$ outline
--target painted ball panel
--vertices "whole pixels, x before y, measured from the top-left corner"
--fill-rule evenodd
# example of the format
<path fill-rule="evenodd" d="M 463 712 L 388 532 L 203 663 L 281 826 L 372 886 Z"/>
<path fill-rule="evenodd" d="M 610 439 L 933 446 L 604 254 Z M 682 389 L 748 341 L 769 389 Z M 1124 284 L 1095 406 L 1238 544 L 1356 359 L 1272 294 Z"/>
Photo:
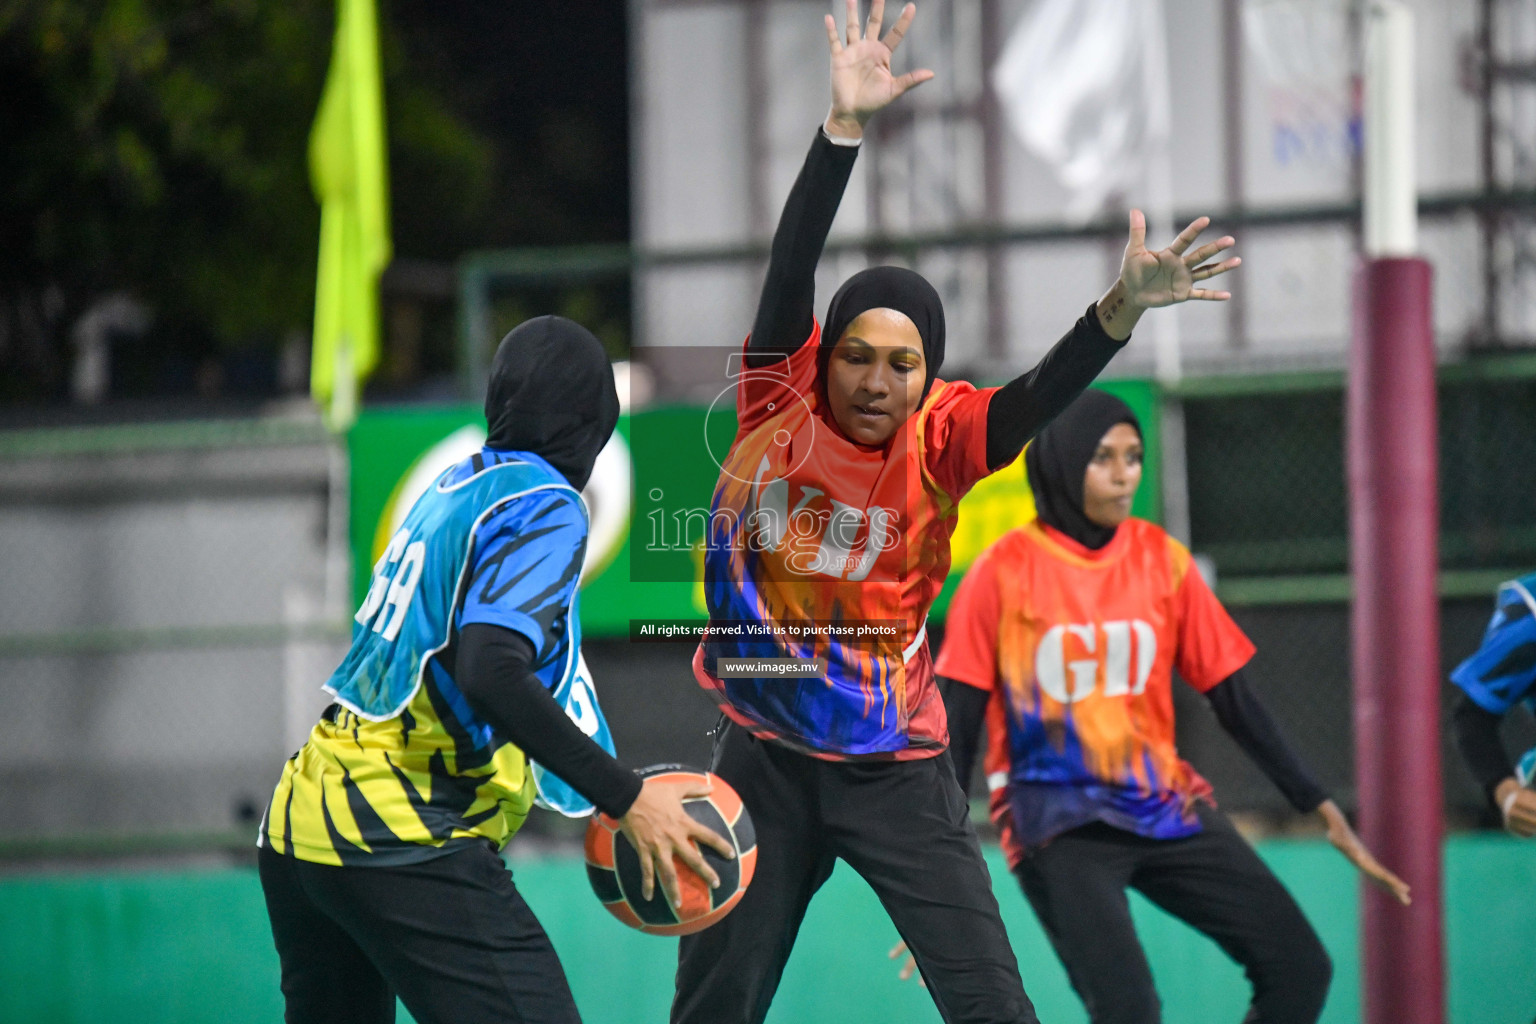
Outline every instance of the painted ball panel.
<path fill-rule="evenodd" d="M 700 931 L 726 916 L 738 903 L 754 875 L 757 856 L 755 831 L 749 814 L 735 790 L 719 777 L 678 765 L 664 765 L 640 771 L 643 777 L 671 783 L 710 782 L 710 796 L 685 800 L 682 806 L 693 819 L 727 839 L 738 854 L 731 860 L 700 843 L 702 856 L 720 878 L 721 885 L 713 889 L 677 857 L 673 857 L 683 904 L 672 908 L 657 880 L 651 900 L 641 899 L 640 859 L 615 820 L 599 813 L 590 820 L 584 844 L 589 881 L 595 893 L 619 921 L 650 934 L 677 936 Z"/>

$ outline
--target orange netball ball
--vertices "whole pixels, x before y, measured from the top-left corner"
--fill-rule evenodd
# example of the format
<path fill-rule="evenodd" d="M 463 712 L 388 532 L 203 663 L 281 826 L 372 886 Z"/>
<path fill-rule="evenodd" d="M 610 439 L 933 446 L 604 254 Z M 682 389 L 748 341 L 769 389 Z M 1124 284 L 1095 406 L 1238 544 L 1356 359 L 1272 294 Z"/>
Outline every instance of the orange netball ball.
<path fill-rule="evenodd" d="M 753 878 L 757 852 L 753 824 L 737 792 L 719 776 L 678 765 L 662 765 L 641 770 L 641 776 L 679 782 L 705 780 L 712 786 L 709 796 L 684 800 L 684 807 L 691 817 L 723 836 L 734 847 L 736 858 L 728 861 L 708 846 L 699 845 L 705 859 L 720 878 L 721 885 L 715 889 L 678 858 L 673 857 L 682 897 L 681 907 L 672 907 L 657 879 L 651 900 L 641 897 L 641 861 L 616 820 L 600 812 L 591 818 L 584 842 L 588 878 L 595 894 L 613 915 L 629 926 L 651 934 L 677 936 L 700 931 L 724 917 L 737 905 Z"/>

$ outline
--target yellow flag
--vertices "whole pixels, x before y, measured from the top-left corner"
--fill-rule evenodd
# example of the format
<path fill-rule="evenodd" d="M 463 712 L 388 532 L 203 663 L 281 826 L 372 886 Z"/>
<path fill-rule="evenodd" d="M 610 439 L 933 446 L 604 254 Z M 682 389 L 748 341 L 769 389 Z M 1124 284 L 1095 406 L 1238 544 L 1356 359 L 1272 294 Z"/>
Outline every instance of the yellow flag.
<path fill-rule="evenodd" d="M 344 431 L 355 419 L 359 386 L 377 362 L 379 342 L 378 277 L 391 258 L 386 151 L 375 0 L 337 0 L 337 24 L 332 59 L 309 145 L 311 185 L 322 208 L 310 388 L 333 431 Z"/>

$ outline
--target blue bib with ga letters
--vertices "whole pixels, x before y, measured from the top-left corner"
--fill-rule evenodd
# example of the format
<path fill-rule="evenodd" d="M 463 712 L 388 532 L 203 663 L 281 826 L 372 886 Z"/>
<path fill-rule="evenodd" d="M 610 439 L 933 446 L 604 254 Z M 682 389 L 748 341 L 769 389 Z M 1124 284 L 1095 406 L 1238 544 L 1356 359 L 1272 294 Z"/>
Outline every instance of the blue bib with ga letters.
<path fill-rule="evenodd" d="M 586 511 L 578 492 L 543 459 L 529 453 L 486 450 L 446 470 L 414 504 L 374 568 L 368 593 L 355 617 L 350 651 L 325 686 L 339 703 L 369 721 L 395 719 L 410 704 L 430 666 L 451 677 L 453 667 L 437 660 L 453 639 L 468 592 L 477 541 L 493 532 L 514 538 L 498 572 L 512 581 L 477 605 L 475 621 L 490 621 L 544 637 L 533 671 L 580 729 L 611 754 L 614 744 L 580 650 L 577 580 L 587 527 Z M 574 818 L 592 813 L 592 804 L 559 778 L 530 762 L 540 805 Z M 538 538 L 551 521 L 580 533 L 572 564 L 570 544 L 556 552 L 540 548 Z M 459 699 L 453 711 L 477 745 L 504 743 Z M 500 605 L 506 604 L 505 623 L 497 622 Z"/>

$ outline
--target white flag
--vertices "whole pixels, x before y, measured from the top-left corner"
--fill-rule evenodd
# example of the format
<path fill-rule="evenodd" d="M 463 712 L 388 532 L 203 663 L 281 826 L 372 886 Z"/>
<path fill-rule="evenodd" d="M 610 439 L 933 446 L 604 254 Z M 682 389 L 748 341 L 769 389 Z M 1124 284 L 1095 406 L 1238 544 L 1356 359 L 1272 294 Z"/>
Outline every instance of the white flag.
<path fill-rule="evenodd" d="M 1107 198 L 1116 192 L 1129 192 L 1149 181 L 1149 163 L 1167 150 L 1168 124 L 1167 65 L 1161 2 L 1157 0 L 1038 0 L 1009 39 L 992 72 L 992 82 L 1009 123 L 1023 145 L 1053 167 L 1059 180 L 1073 193 L 1066 212 L 1072 219 L 1087 220 L 1100 212 Z M 1148 196 L 1149 206 L 1164 197 Z"/>
<path fill-rule="evenodd" d="M 1361 148 L 1361 122 L 1350 30 L 1351 7 L 1335 0 L 1251 0 L 1243 6 L 1243 28 L 1247 51 L 1257 72 L 1258 92 L 1265 98 L 1270 124 L 1269 157 L 1281 169 L 1301 164 L 1333 170 L 1337 189 L 1349 189 L 1348 179 Z"/>

